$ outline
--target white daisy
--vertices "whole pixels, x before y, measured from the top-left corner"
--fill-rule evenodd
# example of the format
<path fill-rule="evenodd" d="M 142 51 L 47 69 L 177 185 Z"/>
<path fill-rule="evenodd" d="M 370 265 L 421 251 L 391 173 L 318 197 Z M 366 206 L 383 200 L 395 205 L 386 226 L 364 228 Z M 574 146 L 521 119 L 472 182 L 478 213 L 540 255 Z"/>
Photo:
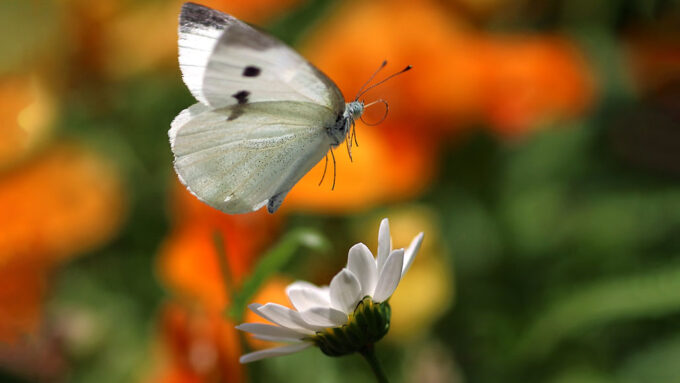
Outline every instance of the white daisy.
<path fill-rule="evenodd" d="M 249 305 L 250 310 L 274 324 L 252 323 L 241 324 L 236 328 L 253 334 L 256 339 L 279 342 L 288 342 L 288 345 L 253 352 L 242 356 L 239 362 L 246 363 L 265 358 L 289 354 L 317 345 L 326 355 L 337 356 L 362 351 L 384 336 L 389 328 L 390 310 L 388 300 L 411 265 L 423 239 L 423 233 L 418 234 L 407 249 L 392 250 L 388 219 L 383 219 L 379 228 L 377 259 L 363 242 L 356 244 L 349 250 L 347 266 L 334 277 L 329 286 L 319 287 L 305 281 L 297 281 L 287 287 L 286 292 L 295 310 L 273 303 Z"/>

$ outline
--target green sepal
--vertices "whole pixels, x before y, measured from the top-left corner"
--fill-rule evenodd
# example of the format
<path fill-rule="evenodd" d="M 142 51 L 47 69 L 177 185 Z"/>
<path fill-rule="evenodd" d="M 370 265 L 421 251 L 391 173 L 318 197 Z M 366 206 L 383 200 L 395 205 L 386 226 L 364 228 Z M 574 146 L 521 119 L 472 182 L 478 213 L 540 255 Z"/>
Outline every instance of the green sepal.
<path fill-rule="evenodd" d="M 333 356 L 340 356 L 362 351 L 369 347 L 386 335 L 389 329 L 391 313 L 391 309 L 388 302 L 374 303 L 370 297 L 366 297 L 357 304 L 354 312 L 349 315 L 348 321 L 345 325 L 338 327 L 330 328 L 317 332 L 313 339 L 315 343 L 326 355 Z"/>

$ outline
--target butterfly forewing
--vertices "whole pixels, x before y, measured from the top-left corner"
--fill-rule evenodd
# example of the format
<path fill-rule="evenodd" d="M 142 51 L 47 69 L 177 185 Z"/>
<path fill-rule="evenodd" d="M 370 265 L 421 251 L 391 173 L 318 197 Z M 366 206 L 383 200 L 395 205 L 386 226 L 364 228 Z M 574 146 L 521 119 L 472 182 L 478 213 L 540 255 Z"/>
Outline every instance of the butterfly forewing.
<path fill-rule="evenodd" d="M 200 102 L 215 107 L 220 107 L 247 102 L 276 101 L 293 101 L 310 102 L 325 106 L 338 113 L 342 113 L 344 106 L 344 100 L 341 93 L 332 81 L 293 50 L 278 40 L 226 14 L 192 3 L 186 3 L 182 8 L 179 31 L 179 61 L 184 80 L 191 92 Z"/>

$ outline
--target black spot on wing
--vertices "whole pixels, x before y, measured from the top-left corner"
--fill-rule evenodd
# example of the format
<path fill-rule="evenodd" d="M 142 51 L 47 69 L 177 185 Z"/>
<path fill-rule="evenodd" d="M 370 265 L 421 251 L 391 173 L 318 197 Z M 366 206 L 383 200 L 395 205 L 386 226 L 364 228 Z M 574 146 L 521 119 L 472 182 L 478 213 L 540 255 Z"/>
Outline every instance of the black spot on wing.
<path fill-rule="evenodd" d="M 245 77 L 257 77 L 261 73 L 261 69 L 259 67 L 255 66 L 247 66 L 244 70 L 242 74 Z"/>
<path fill-rule="evenodd" d="M 235 19 L 228 15 L 201 5 L 193 3 L 185 3 L 181 10 L 179 24 L 180 32 L 190 32 L 196 29 L 210 29 L 223 30 L 229 25 L 233 23 Z"/>
<path fill-rule="evenodd" d="M 232 95 L 237 101 L 239 105 L 246 104 L 248 101 L 248 96 L 250 95 L 250 91 L 242 90 Z"/>

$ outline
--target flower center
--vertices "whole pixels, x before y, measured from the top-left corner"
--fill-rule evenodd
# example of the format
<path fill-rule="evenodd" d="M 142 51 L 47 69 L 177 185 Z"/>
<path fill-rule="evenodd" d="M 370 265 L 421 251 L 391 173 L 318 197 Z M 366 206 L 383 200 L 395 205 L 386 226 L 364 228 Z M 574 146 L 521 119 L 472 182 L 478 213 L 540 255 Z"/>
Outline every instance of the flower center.
<path fill-rule="evenodd" d="M 379 303 L 372 302 L 371 297 L 367 296 L 358 303 L 353 313 L 349 315 L 348 322 L 340 327 L 326 328 L 325 330 L 317 332 L 312 338 L 314 342 L 326 355 L 333 356 L 340 356 L 350 354 L 356 352 L 361 352 L 385 336 L 389 329 L 391 313 L 391 309 L 387 301 Z"/>

